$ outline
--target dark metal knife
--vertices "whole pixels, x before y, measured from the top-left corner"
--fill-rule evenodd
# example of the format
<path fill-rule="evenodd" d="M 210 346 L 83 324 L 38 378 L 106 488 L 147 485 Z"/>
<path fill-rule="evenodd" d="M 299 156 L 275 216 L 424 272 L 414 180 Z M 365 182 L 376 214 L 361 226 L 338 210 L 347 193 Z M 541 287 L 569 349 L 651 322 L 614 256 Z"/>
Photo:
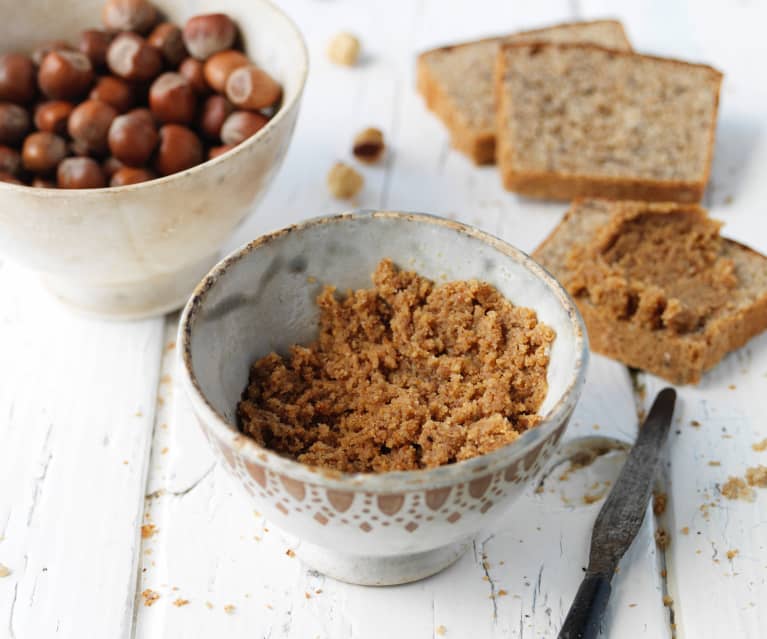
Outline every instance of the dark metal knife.
<path fill-rule="evenodd" d="M 559 639 L 595 639 L 598 635 L 611 590 L 611 580 L 618 562 L 630 546 L 641 526 L 649 501 L 661 451 L 668 435 L 677 393 L 672 388 L 665 388 L 658 394 L 621 471 L 615 484 L 599 513 L 592 532 L 589 563 L 586 573 L 559 634 Z"/>

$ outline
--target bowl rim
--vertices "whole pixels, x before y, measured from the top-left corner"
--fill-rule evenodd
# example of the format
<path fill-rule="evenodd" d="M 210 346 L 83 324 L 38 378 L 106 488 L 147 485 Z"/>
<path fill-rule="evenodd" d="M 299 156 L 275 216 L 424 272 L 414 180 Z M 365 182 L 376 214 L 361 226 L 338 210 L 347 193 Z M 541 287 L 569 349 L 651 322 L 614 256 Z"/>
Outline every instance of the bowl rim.
<path fill-rule="evenodd" d="M 284 20 L 288 28 L 293 32 L 301 54 L 300 58 L 299 81 L 294 93 L 288 100 L 281 104 L 279 109 L 263 128 L 230 150 L 213 159 L 208 159 L 188 169 L 176 173 L 135 184 L 83 189 L 40 188 L 24 184 L 16 184 L 0 181 L 0 189 L 4 188 L 27 193 L 34 193 L 44 198 L 52 198 L 61 197 L 62 191 L 71 196 L 80 198 L 97 197 L 104 194 L 154 188 L 182 178 L 192 177 L 209 166 L 225 161 L 242 153 L 248 148 L 256 144 L 269 133 L 296 107 L 302 96 L 306 84 L 309 67 L 309 55 L 305 38 L 292 18 L 271 0 L 251 0 L 251 2 L 259 3 Z"/>
<path fill-rule="evenodd" d="M 261 236 L 235 250 L 216 264 L 197 286 L 184 308 L 179 321 L 177 340 L 181 369 L 181 382 L 198 418 L 212 428 L 215 438 L 244 457 L 246 461 L 261 465 L 280 474 L 311 483 L 319 483 L 343 490 L 366 490 L 374 493 L 389 492 L 415 486 L 435 487 L 449 485 L 465 480 L 467 474 L 473 476 L 489 473 L 509 463 L 509 457 L 520 458 L 544 440 L 569 417 L 581 394 L 589 358 L 588 338 L 584 322 L 574 302 L 556 278 L 527 254 L 497 237 L 471 226 L 431 214 L 373 210 L 355 210 L 333 215 L 316 217 Z M 209 402 L 199 384 L 192 365 L 191 342 L 195 322 L 209 292 L 229 268 L 260 247 L 273 242 L 291 233 L 306 231 L 316 227 L 368 218 L 373 219 L 394 219 L 445 227 L 485 243 L 530 271 L 546 284 L 565 309 L 574 334 L 576 361 L 565 390 L 538 426 L 523 433 L 514 441 L 486 454 L 436 468 L 376 473 L 351 473 L 303 464 L 263 447 L 231 425 Z"/>

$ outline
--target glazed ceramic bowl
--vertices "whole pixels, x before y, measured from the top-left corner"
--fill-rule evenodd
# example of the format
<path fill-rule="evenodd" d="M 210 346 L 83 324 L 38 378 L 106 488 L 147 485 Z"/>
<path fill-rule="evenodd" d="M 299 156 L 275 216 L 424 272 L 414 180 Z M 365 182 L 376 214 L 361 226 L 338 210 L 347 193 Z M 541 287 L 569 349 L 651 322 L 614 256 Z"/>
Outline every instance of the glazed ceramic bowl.
<path fill-rule="evenodd" d="M 183 305 L 197 282 L 218 259 L 220 248 L 250 211 L 275 174 L 287 150 L 297 116 L 308 65 L 304 41 L 295 26 L 282 12 L 265 0 L 154 0 L 156 5 L 176 24 L 198 13 L 225 12 L 238 24 L 248 56 L 276 77 L 285 91 L 280 110 L 265 128 L 227 154 L 183 172 L 138 185 L 115 188 L 80 190 L 41 189 L 0 183 L 0 252 L 41 273 L 48 287 L 62 299 L 81 310 L 113 317 L 138 317 L 162 313 Z M 82 29 L 99 26 L 103 0 L 78 0 L 64 3 L 0 0 L 0 14 L 7 18 L 0 29 L 0 51 L 27 51 L 47 39 L 75 40 Z"/>
<path fill-rule="evenodd" d="M 576 306 L 555 279 L 525 254 L 498 239 L 461 224 L 430 216 L 391 212 L 361 212 L 313 220 L 257 239 L 218 264 L 197 288 L 182 315 L 179 334 L 183 386 L 212 449 L 252 497 L 254 507 L 279 526 L 301 539 L 297 552 L 312 568 L 344 581 L 374 585 L 403 583 L 434 574 L 457 559 L 478 530 L 492 525 L 548 459 L 564 431 L 583 385 L 588 353 L 586 333 Z M 308 467 L 261 447 L 236 429 L 236 406 L 247 383 L 251 361 L 272 351 L 285 352 L 291 344 L 310 342 L 317 337 L 318 311 L 314 300 L 324 285 L 333 284 L 340 290 L 371 287 L 370 275 L 384 256 L 435 281 L 478 278 L 491 283 L 513 303 L 535 309 L 539 319 L 556 330 L 548 371 L 549 390 L 541 409 L 544 421 L 509 445 L 482 456 L 433 469 L 375 474 L 341 474 Z"/>

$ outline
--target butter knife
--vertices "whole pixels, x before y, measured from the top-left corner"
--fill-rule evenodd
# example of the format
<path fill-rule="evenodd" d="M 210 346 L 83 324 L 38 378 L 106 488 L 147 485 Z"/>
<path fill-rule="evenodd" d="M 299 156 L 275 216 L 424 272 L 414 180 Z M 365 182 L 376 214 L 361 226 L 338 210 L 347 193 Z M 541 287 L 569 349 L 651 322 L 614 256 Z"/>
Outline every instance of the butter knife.
<path fill-rule="evenodd" d="M 595 639 L 599 634 L 602 620 L 611 591 L 611 580 L 619 561 L 631 544 L 641 527 L 651 494 L 653 482 L 659 463 L 661 451 L 668 435 L 677 394 L 672 388 L 665 388 L 657 396 L 621 471 L 615 484 L 598 515 L 592 533 L 588 568 L 559 634 L 559 639 Z"/>

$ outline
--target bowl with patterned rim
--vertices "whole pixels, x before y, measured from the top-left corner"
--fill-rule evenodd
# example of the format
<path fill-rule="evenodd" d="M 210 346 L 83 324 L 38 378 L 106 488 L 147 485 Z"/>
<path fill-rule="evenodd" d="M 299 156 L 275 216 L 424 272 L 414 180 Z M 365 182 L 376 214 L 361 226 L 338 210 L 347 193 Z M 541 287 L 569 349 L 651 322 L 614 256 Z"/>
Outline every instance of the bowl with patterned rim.
<path fill-rule="evenodd" d="M 434 574 L 457 560 L 478 531 L 491 525 L 529 484 L 554 451 L 581 393 L 588 359 L 587 335 L 577 308 L 559 283 L 530 257 L 497 238 L 456 222 L 428 215 L 382 211 L 364 211 L 314 219 L 259 238 L 224 259 L 200 283 L 182 313 L 179 330 L 182 385 L 210 447 L 253 500 L 254 506 L 276 525 L 299 538 L 297 553 L 309 566 L 340 580 L 367 585 L 386 585 L 409 582 Z M 543 420 L 512 443 L 477 457 L 431 469 L 377 473 L 343 473 L 307 466 L 260 446 L 237 428 L 236 408 L 248 380 L 250 363 L 271 351 L 286 352 L 291 344 L 305 344 L 316 338 L 318 315 L 315 299 L 323 284 L 332 284 L 342 290 L 366 287 L 378 261 L 386 257 L 435 281 L 477 279 L 492 283 L 511 303 L 535 309 L 539 319 L 555 329 L 547 373 L 548 391 L 539 411 Z"/>

